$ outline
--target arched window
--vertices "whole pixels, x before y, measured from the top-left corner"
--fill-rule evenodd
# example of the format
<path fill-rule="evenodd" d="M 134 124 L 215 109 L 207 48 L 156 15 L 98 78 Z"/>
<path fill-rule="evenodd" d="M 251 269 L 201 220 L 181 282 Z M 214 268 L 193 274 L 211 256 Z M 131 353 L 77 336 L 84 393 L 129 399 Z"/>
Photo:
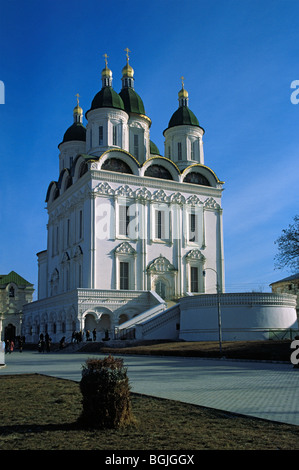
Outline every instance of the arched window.
<path fill-rule="evenodd" d="M 67 178 L 66 178 L 64 190 L 68 189 L 72 184 L 72 179 L 70 175 L 69 174 Z"/>
<path fill-rule="evenodd" d="M 10 286 L 9 289 L 9 297 L 14 297 L 15 295 L 15 291 L 13 286 Z"/>
<path fill-rule="evenodd" d="M 88 170 L 88 166 L 86 162 L 83 162 L 80 167 L 79 172 L 79 178 L 83 176 Z"/>
<path fill-rule="evenodd" d="M 196 172 L 189 172 L 184 179 L 184 182 L 201 185 L 207 186 L 211 186 L 207 178 L 201 174 Z"/>
<path fill-rule="evenodd" d="M 131 169 L 127 163 L 120 159 L 114 158 L 108 158 L 103 164 L 101 168 L 101 169 L 109 171 L 113 171 L 115 172 L 133 174 L 132 170 Z"/>
<path fill-rule="evenodd" d="M 146 170 L 144 174 L 146 176 L 151 177 L 164 179 L 171 180 L 173 179 L 170 172 L 164 167 L 160 165 L 150 165 Z"/>
<path fill-rule="evenodd" d="M 53 200 L 57 199 L 59 196 L 59 189 L 57 186 L 54 192 L 53 199 Z"/>

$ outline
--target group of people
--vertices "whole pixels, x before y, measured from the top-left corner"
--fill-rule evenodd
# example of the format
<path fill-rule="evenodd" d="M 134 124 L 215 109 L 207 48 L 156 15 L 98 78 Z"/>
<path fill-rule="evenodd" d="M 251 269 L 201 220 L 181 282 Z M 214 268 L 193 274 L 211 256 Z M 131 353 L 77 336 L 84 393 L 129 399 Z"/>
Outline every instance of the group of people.
<path fill-rule="evenodd" d="M 45 352 L 50 352 L 50 349 L 52 340 L 47 332 L 45 335 L 42 333 L 41 333 L 39 338 L 38 347 L 38 351 L 41 353 Z"/>
<path fill-rule="evenodd" d="M 16 341 L 18 342 L 18 346 L 19 352 L 22 352 L 23 350 L 23 345 L 25 341 L 25 337 L 21 336 L 19 336 L 14 339 L 16 340 L 10 339 L 6 339 L 5 344 L 5 352 L 10 354 L 11 353 L 14 351 Z"/>
<path fill-rule="evenodd" d="M 72 333 L 72 337 L 71 342 L 77 344 L 81 343 L 84 339 L 84 335 L 85 333 L 86 341 L 96 341 L 97 336 L 97 332 L 95 327 L 91 333 L 89 330 L 83 331 L 75 331 Z M 48 333 L 45 334 L 41 333 L 39 338 L 38 347 L 38 351 L 41 353 L 45 352 L 50 352 L 52 339 L 50 337 Z M 59 342 L 59 349 L 63 349 L 65 347 L 66 343 L 66 338 L 64 335 Z"/>
<path fill-rule="evenodd" d="M 84 340 L 84 331 L 74 331 L 72 334 L 72 343 L 74 343 L 78 344 Z M 85 332 L 86 341 L 92 341 L 90 340 L 96 341 L 97 336 L 97 332 L 95 327 L 92 332 L 92 333 L 87 329 Z"/>
<path fill-rule="evenodd" d="M 97 337 L 97 331 L 95 327 L 91 333 L 88 329 L 85 331 L 74 331 L 72 335 L 72 343 L 76 343 L 78 344 L 84 340 L 84 333 L 87 341 L 96 341 Z M 20 336 L 14 339 L 7 339 L 5 342 L 5 353 L 12 353 L 14 350 L 16 340 L 18 343 L 18 348 L 21 353 L 23 350 L 23 345 L 25 342 L 25 337 Z M 50 352 L 52 340 L 47 332 L 45 335 L 42 332 L 39 337 L 38 346 L 38 351 L 41 353 L 45 352 Z M 64 335 L 59 342 L 59 349 L 64 349 L 66 339 Z"/>

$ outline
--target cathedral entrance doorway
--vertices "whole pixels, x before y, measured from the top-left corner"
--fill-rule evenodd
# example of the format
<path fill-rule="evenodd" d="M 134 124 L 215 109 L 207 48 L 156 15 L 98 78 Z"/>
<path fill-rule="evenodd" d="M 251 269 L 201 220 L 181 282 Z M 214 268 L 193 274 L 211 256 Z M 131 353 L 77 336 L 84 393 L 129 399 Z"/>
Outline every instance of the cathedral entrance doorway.
<path fill-rule="evenodd" d="M 5 343 L 8 339 L 8 341 L 15 340 L 16 332 L 16 328 L 13 324 L 9 323 L 5 328 L 5 333 L 4 337 Z"/>
<path fill-rule="evenodd" d="M 173 299 L 176 295 L 176 283 L 177 271 L 171 263 L 163 256 L 161 255 L 149 264 L 147 268 L 148 278 L 148 285 L 150 290 L 154 290 L 163 300 L 169 300 Z"/>
<path fill-rule="evenodd" d="M 85 318 L 85 322 L 84 329 L 85 331 L 89 330 L 91 333 L 95 327 L 97 330 L 97 323 L 96 319 L 93 314 L 87 314 Z"/>
<path fill-rule="evenodd" d="M 156 283 L 155 288 L 156 293 L 164 300 L 166 299 L 166 284 L 162 280 L 158 280 Z"/>
<path fill-rule="evenodd" d="M 111 325 L 111 318 L 109 313 L 102 313 L 98 311 L 92 312 L 90 312 L 84 315 L 83 324 L 83 328 L 85 332 L 89 331 L 90 335 L 89 337 L 91 338 L 93 337 L 92 333 L 94 330 L 102 335 L 107 335 L 108 331 L 110 335 Z"/>

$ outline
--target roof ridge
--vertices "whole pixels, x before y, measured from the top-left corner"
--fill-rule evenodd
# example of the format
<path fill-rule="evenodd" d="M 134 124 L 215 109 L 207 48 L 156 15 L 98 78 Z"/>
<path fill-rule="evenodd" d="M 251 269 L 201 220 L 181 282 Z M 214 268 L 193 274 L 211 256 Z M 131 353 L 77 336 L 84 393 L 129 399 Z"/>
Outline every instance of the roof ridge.
<path fill-rule="evenodd" d="M 32 286 L 33 284 L 29 282 L 24 278 L 14 271 L 13 270 L 8 274 L 0 276 L 0 285 L 10 284 L 8 283 L 12 282 L 16 283 L 14 284 L 21 285 Z"/>

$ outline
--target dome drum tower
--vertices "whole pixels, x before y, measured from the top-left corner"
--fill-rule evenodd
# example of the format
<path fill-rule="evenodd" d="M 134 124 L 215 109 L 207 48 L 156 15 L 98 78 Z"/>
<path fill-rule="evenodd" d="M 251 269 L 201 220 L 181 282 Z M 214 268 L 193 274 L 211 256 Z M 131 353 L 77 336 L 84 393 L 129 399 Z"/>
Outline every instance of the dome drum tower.
<path fill-rule="evenodd" d="M 198 163 L 204 166 L 203 141 L 204 129 L 200 126 L 197 118 L 188 106 L 188 93 L 184 87 L 183 76 L 182 78 L 182 89 L 178 92 L 179 105 L 178 109 L 173 114 L 169 122 L 168 127 L 164 132 L 165 142 L 165 156 L 173 161 L 181 171 L 190 165 Z"/>
<path fill-rule="evenodd" d="M 59 172 L 61 173 L 64 168 L 71 168 L 74 161 L 77 155 L 81 153 L 85 153 L 86 147 L 86 129 L 83 123 L 83 111 L 79 104 L 79 96 L 77 93 L 77 105 L 73 111 L 73 123 L 67 130 L 64 135 L 63 140 L 58 146 L 60 151 L 59 160 Z"/>

